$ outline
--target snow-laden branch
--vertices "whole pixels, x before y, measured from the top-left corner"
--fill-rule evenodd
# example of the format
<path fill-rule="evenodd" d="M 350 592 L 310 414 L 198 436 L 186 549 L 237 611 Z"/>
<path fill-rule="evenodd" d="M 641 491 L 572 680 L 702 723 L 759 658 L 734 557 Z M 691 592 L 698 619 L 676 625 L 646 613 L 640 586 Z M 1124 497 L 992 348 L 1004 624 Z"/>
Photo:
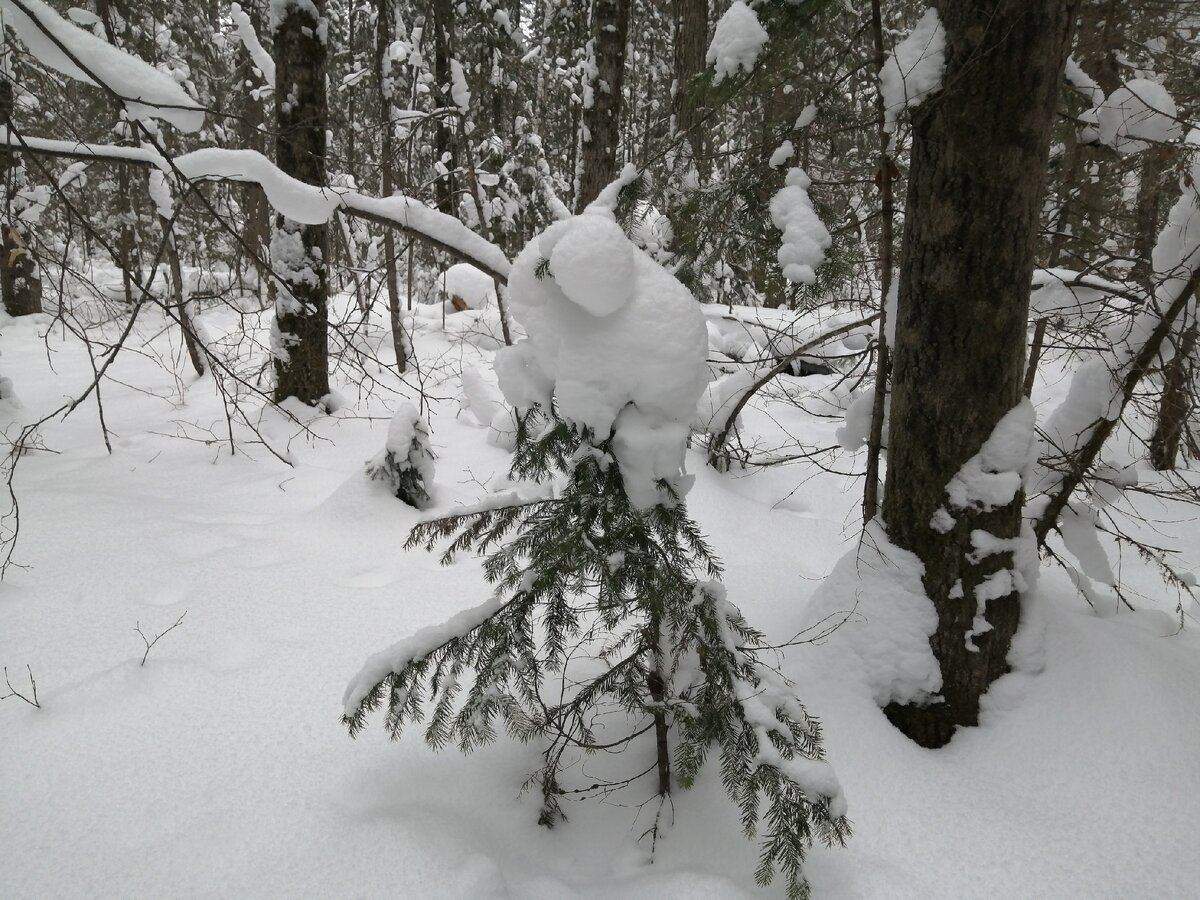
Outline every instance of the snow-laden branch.
<path fill-rule="evenodd" d="M 268 87 L 274 88 L 276 72 L 274 60 L 263 46 L 254 28 L 249 16 L 238 3 L 232 3 L 230 13 L 235 26 L 237 35 L 249 54 L 253 63 L 260 71 Z"/>
<path fill-rule="evenodd" d="M 171 76 L 64 19 L 41 0 L 0 0 L 4 24 L 11 29 L 39 62 L 70 78 L 108 90 L 120 98 L 129 115 L 135 119 L 162 119 L 184 132 L 195 132 L 203 125 L 204 110 Z"/>
<path fill-rule="evenodd" d="M 377 199 L 344 187 L 321 187 L 307 184 L 284 173 L 262 154 L 251 150 L 205 148 L 168 159 L 151 147 L 133 147 L 44 139 L 9 133 L 6 128 L 0 128 L 0 144 L 27 152 L 83 160 L 123 162 L 155 168 L 172 178 L 178 175 L 190 182 L 212 180 L 254 183 L 261 186 L 271 206 L 286 217 L 306 225 L 327 222 L 339 211 L 401 230 L 480 269 L 506 284 L 510 263 L 501 249 L 462 224 L 458 219 L 438 211 L 417 200 L 400 195 Z"/>
<path fill-rule="evenodd" d="M 1075 372 L 1067 397 L 1052 413 L 1044 425 L 1038 497 L 1031 501 L 1027 510 L 1035 520 L 1034 530 L 1040 544 L 1056 526 L 1074 491 L 1093 468 L 1107 440 L 1117 426 L 1141 379 L 1160 357 L 1168 339 L 1200 285 L 1200 152 L 1195 151 L 1182 183 L 1183 193 L 1170 212 L 1153 253 L 1153 268 L 1159 281 L 1153 300 L 1140 311 L 1123 340 L 1107 352 L 1085 363 Z"/>

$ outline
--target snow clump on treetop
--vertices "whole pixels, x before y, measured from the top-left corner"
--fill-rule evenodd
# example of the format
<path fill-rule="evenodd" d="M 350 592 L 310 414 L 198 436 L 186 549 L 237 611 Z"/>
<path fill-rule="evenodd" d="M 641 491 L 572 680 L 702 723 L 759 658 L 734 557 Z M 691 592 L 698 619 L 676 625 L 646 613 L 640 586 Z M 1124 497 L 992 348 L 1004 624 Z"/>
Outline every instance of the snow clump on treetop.
<path fill-rule="evenodd" d="M 1132 79 L 1113 92 L 1097 109 L 1098 131 L 1101 142 L 1123 154 L 1132 154 L 1144 150 L 1152 143 L 1170 143 L 1178 140 L 1182 132 L 1177 116 L 1177 108 L 1172 96 L 1160 85 L 1147 79 Z"/>
<path fill-rule="evenodd" d="M 717 23 L 712 40 L 706 53 L 706 63 L 715 67 L 714 84 L 718 84 L 727 76 L 735 74 L 740 67 L 751 72 L 768 38 L 768 34 L 761 24 L 755 12 L 740 0 L 736 0 Z"/>
<path fill-rule="evenodd" d="M 612 448 L 631 503 L 644 510 L 664 501 L 656 482 L 663 478 L 681 495 L 691 484 L 682 472 L 689 423 L 708 380 L 706 327 L 697 303 L 685 287 L 627 239 L 607 208 L 595 203 L 585 213 L 554 224 L 532 240 L 514 261 L 509 283 L 513 314 L 527 330 L 528 338 L 498 352 L 495 364 L 501 390 L 518 410 L 537 406 L 593 433 L 595 444 L 612 437 Z"/>

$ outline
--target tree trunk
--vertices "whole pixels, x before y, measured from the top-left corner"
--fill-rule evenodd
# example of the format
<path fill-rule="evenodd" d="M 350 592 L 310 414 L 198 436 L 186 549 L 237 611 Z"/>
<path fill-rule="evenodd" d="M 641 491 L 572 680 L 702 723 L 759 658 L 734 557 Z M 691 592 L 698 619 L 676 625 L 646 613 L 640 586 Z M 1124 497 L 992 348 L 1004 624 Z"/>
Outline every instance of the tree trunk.
<path fill-rule="evenodd" d="M 392 112 L 393 84 L 390 61 L 387 56 L 392 37 L 392 5 L 390 0 L 376 0 L 375 49 L 381 122 L 380 187 L 382 197 L 390 196 L 394 189 L 392 170 L 394 155 Z M 393 229 L 386 228 L 383 235 L 385 283 L 393 344 L 398 372 L 403 375 L 407 368 L 407 344 L 402 322 L 398 287 L 397 256 Z"/>
<path fill-rule="evenodd" d="M 445 108 L 454 108 L 450 91 L 452 80 L 451 62 L 454 21 L 454 0 L 432 0 L 434 39 L 434 73 L 438 89 L 441 93 L 440 103 Z M 456 187 L 453 173 L 457 166 L 453 137 L 455 129 L 454 124 L 446 115 L 438 115 L 435 131 L 435 154 L 439 162 L 448 170 L 448 174 L 437 177 L 434 183 L 434 191 L 437 208 L 450 216 L 455 214 L 455 197 Z"/>
<path fill-rule="evenodd" d="M 255 255 L 251 262 L 257 274 L 260 298 L 271 305 L 275 303 L 277 286 L 271 275 L 268 259 L 272 227 L 272 214 L 263 189 L 257 184 L 245 184 L 239 188 L 242 208 L 245 218 L 245 238 Z M 257 150 L 269 156 L 271 151 L 263 137 L 266 132 L 265 100 L 251 95 L 248 85 L 260 83 L 253 72 L 253 61 L 248 50 L 243 47 L 238 54 L 238 64 L 235 71 L 241 100 L 241 113 L 235 124 L 241 146 Z M 256 34 L 265 39 L 260 12 L 256 2 L 241 3 Z"/>
<path fill-rule="evenodd" d="M 25 173 L 18 154 L 0 151 L 0 181 L 4 188 L 4 200 L 2 214 L 3 232 L 0 244 L 0 292 L 6 312 L 13 317 L 42 312 L 40 271 L 28 248 L 23 226 L 18 217 L 21 205 L 17 202 L 16 193 L 23 185 Z M 13 130 L 14 94 L 12 84 L 6 77 L 0 76 L 0 123 Z"/>
<path fill-rule="evenodd" d="M 583 135 L 581 168 L 578 195 L 575 199 L 575 211 L 581 211 L 615 178 L 627 38 L 630 15 L 631 0 L 594 0 L 592 23 L 592 45 L 596 74 L 591 84 L 591 105 L 584 109 L 582 120 Z"/>
<path fill-rule="evenodd" d="M 956 524 L 944 533 L 930 526 L 935 512 L 946 503 L 946 484 L 986 441 L 1001 418 L 1021 402 L 1028 304 L 1054 108 L 1075 14 L 1074 0 L 941 0 L 936 4 L 947 36 L 943 90 L 915 111 L 893 358 L 889 457 L 883 515 L 891 541 L 917 555 L 925 566 L 924 584 L 939 619 L 930 643 L 941 668 L 943 687 L 938 701 L 922 707 L 890 705 L 886 714 L 905 734 L 925 747 L 947 744 L 958 725 L 977 724 L 980 695 L 1007 669 L 1006 658 L 1019 618 L 1019 594 L 1015 591 L 987 602 L 983 611 L 991 629 L 978 635 L 976 590 L 990 575 L 1013 566 L 1011 552 L 974 557 L 971 533 L 979 528 L 1003 540 L 1020 535 L 1023 496 L 1019 490 L 1011 503 L 991 510 L 956 510 Z M 967 646 L 972 633 L 977 650 Z"/>
<path fill-rule="evenodd" d="M 160 216 L 160 223 L 163 229 L 166 254 L 171 276 L 173 296 L 172 300 L 179 316 L 185 347 L 197 376 L 203 377 L 206 371 L 204 358 L 195 329 L 192 304 L 188 296 L 172 222 L 169 218 Z"/>
<path fill-rule="evenodd" d="M 1164 383 L 1156 426 L 1149 445 L 1149 457 L 1154 468 L 1159 471 L 1173 470 L 1176 464 L 1180 442 L 1191 408 L 1190 378 L 1191 360 L 1197 340 L 1197 322 L 1193 319 L 1176 345 L 1175 354 L 1164 370 Z"/>
<path fill-rule="evenodd" d="M 708 40 L 708 0 L 673 0 L 674 22 L 673 72 L 674 80 L 674 92 L 672 103 L 676 132 L 685 136 L 692 150 L 692 157 L 701 173 L 707 170 L 707 146 L 705 131 L 698 126 L 699 112 L 699 99 L 692 79 L 705 71 Z"/>
<path fill-rule="evenodd" d="M 890 357 L 887 335 L 887 306 L 893 275 L 894 216 L 893 177 L 897 171 L 890 154 L 891 136 L 886 127 L 885 104 L 882 92 L 877 90 L 874 95 L 877 120 L 877 133 L 880 149 L 876 179 L 880 192 L 879 266 L 880 284 L 880 319 L 877 335 L 876 366 L 871 424 L 867 444 L 863 506 L 863 522 L 868 522 L 878 514 L 879 465 L 882 448 L 884 418 L 886 410 Z M 886 61 L 880 0 L 871 0 L 871 27 L 876 71 L 881 73 Z"/>
<path fill-rule="evenodd" d="M 280 276 L 272 341 L 276 379 L 275 402 L 292 397 L 313 406 L 329 393 L 327 315 L 328 287 L 328 229 L 327 224 L 305 225 L 278 215 L 275 222 L 271 243 L 272 267 Z M 275 90 L 277 128 L 276 163 L 282 171 L 310 185 L 326 185 L 326 127 L 328 116 L 325 78 L 326 48 L 322 38 L 325 0 L 317 0 L 312 4 L 289 4 L 284 8 L 281 20 L 274 23 L 274 43 L 277 68 Z"/>

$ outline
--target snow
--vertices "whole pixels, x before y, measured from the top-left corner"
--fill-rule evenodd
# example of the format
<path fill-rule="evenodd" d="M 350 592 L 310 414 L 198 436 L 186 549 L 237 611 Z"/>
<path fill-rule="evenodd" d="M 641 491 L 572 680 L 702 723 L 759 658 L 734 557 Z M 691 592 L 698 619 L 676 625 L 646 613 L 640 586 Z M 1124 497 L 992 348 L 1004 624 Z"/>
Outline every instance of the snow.
<path fill-rule="evenodd" d="M 43 428 L 44 450 L 22 457 L 16 481 L 22 516 L 18 562 L 0 592 L 0 658 L 19 689 L 27 662 L 39 684 L 40 711 L 13 699 L 0 702 L 1 896 L 18 900 L 224 895 L 293 900 L 351 896 L 464 900 L 750 900 L 783 895 L 753 885 L 756 855 L 710 764 L 693 789 L 673 794 L 674 817 L 650 864 L 643 817 L 627 804 L 571 804 L 570 821 L 550 832 L 535 825 L 537 802 L 519 790 L 540 749 L 504 741 L 464 757 L 370 729 L 352 742 L 339 725 L 345 687 L 371 650 L 454 616 L 484 597 L 478 559 L 445 567 L 424 552 L 399 549 L 419 515 L 365 480 L 360 463 L 382 447 L 395 401 L 391 388 L 417 393 L 391 376 L 383 397 L 354 399 L 345 411 L 300 426 L 261 411 L 270 440 L 291 448 L 292 466 L 282 465 L 242 430 L 238 454 L 183 436 L 225 423 L 211 380 L 178 380 L 150 357 L 178 347 L 178 329 L 149 307 L 135 332 L 139 352 L 118 358 L 103 398 L 114 451 L 104 451 L 94 404 Z M 860 482 L 812 465 L 735 477 L 713 473 L 695 450 L 689 508 L 725 562 L 727 588 L 771 643 L 784 643 L 831 611 L 854 611 L 839 631 L 770 656 L 821 722 L 827 752 L 854 818 L 855 834 L 845 849 L 813 848 L 805 870 L 818 900 L 997 900 L 1001 898 L 1191 897 L 1200 874 L 1193 836 L 1200 817 L 1200 771 L 1184 748 L 1200 747 L 1200 645 L 1192 619 L 1181 634 L 1170 614 L 1175 599 L 1135 556 L 1122 562 L 1121 578 L 1145 596 L 1140 612 L 1096 617 L 1065 572 L 1047 571 L 1017 636 L 1026 655 L 985 697 L 982 723 L 934 753 L 908 743 L 880 714 L 876 696 L 931 689 L 919 650 L 927 635 L 913 560 L 859 533 Z M 88 354 L 47 315 L 0 321 L 0 360 L 24 402 L 24 422 L 40 416 L 91 381 Z M 436 513 L 474 502 L 507 472 L 509 460 L 457 406 L 453 377 L 430 390 L 432 434 L 445 484 Z M 771 436 L 779 426 L 814 446 L 828 445 L 836 422 L 808 417 L 790 402 L 758 398 L 742 414 L 749 434 Z M 1200 565 L 1200 541 L 1187 506 L 1139 496 L 1130 499 L 1158 518 L 1137 534 L 1178 550 L 1185 569 Z M 453 348 L 431 321 L 417 321 L 414 344 L 426 366 Z M 218 343 L 236 346 L 243 326 L 239 313 L 218 307 L 204 312 Z M 1048 358 L 1034 397 L 1051 406 L 1066 390 L 1063 370 Z M 134 622 L 157 633 L 187 609 L 186 620 L 154 648 L 144 668 Z M 386 310 L 371 319 L 369 338 L 390 345 Z M 491 355 L 464 346 L 463 365 L 486 366 Z M 354 380 L 335 373 L 338 390 L 359 398 Z M 335 316 L 354 302 L 341 295 Z"/>
<path fill-rule="evenodd" d="M 55 153 L 133 160 L 146 163 L 172 175 L 178 169 L 188 180 L 224 179 L 261 184 L 271 206 L 288 218 L 305 225 L 328 221 L 339 209 L 395 223 L 453 251 L 503 279 L 507 277 L 510 262 L 500 248 L 473 231 L 456 218 L 403 195 L 375 198 L 345 187 L 320 187 L 306 184 L 284 173 L 258 151 L 217 148 L 204 148 L 174 157 L 169 162 L 152 148 L 95 144 L 9 135 L 6 128 L 0 127 L 0 145 L 19 146 L 23 144 Z"/>
<path fill-rule="evenodd" d="M 1031 402 L 1027 397 L 1001 418 L 979 452 L 965 463 L 947 485 L 946 492 L 951 506 L 958 510 L 975 509 L 989 511 L 1013 502 L 1022 486 L 1023 479 L 1033 462 L 1036 414 Z"/>
<path fill-rule="evenodd" d="M 276 77 L 275 63 L 270 54 L 266 51 L 253 27 L 249 16 L 238 3 L 232 3 L 230 9 L 230 14 L 235 26 L 236 33 L 248 52 L 254 64 L 262 74 L 263 78 L 267 85 L 273 88 Z"/>
<path fill-rule="evenodd" d="M 844 417 L 844 425 L 837 430 L 836 437 L 839 445 L 846 451 L 853 452 L 866 445 L 870 436 L 870 428 L 873 414 L 875 390 L 872 386 L 859 393 L 846 409 Z"/>
<path fill-rule="evenodd" d="M 477 627 L 501 609 L 505 602 L 502 597 L 495 596 L 481 604 L 459 612 L 443 623 L 426 627 L 368 658 L 359 671 L 349 682 L 343 694 L 343 714 L 353 716 L 372 688 L 390 674 L 399 673 L 410 663 L 427 655 L 453 638 L 460 637 Z"/>
<path fill-rule="evenodd" d="M 637 251 L 616 223 L 603 215 L 589 215 L 578 220 L 573 227 L 554 235 L 545 234 L 539 246 L 547 256 L 550 273 L 566 298 L 594 316 L 603 317 L 614 313 L 630 301 L 635 288 L 634 255 Z"/>
<path fill-rule="evenodd" d="M 892 544 L 877 519 L 866 525 L 859 544 L 844 555 L 812 597 L 806 615 L 817 628 L 838 626 L 828 638 L 830 643 L 855 657 L 853 676 L 860 681 L 878 707 L 892 703 L 919 703 L 936 694 L 941 689 L 941 672 L 928 642 L 937 625 L 936 612 L 922 585 L 924 567 L 916 556 Z"/>
<path fill-rule="evenodd" d="M 463 369 L 461 377 L 462 389 L 461 405 L 463 409 L 468 410 L 481 426 L 488 427 L 495 421 L 497 416 L 506 411 L 503 397 L 497 386 L 488 379 L 480 366 L 470 366 Z"/>
<path fill-rule="evenodd" d="M 513 264 L 509 285 L 513 317 L 527 330 L 528 338 L 498 352 L 495 364 L 500 386 L 510 404 L 519 409 L 554 407 L 560 417 L 589 430 L 601 441 L 614 434 L 614 450 L 630 499 L 637 507 L 648 508 L 661 500 L 655 481 L 663 478 L 681 492 L 687 484 L 681 476 L 687 428 L 708 378 L 706 363 L 707 332 L 697 304 L 687 289 L 626 238 L 605 209 L 594 204 L 584 214 L 551 225 L 528 244 Z"/>
<path fill-rule="evenodd" d="M 930 7 L 925 12 L 907 37 L 896 45 L 885 61 L 879 75 L 884 106 L 885 130 L 890 133 L 895 131 L 899 115 L 905 108 L 917 106 L 933 93 L 941 88 L 945 49 L 945 33 L 935 8 Z"/>
<path fill-rule="evenodd" d="M 1070 504 L 1063 511 L 1060 517 L 1059 530 L 1066 548 L 1078 561 L 1084 574 L 1090 579 L 1109 586 L 1117 585 L 1117 581 L 1106 553 L 1100 543 L 1096 527 L 1098 518 L 1097 510 L 1086 504 Z"/>
<path fill-rule="evenodd" d="M 494 304 L 496 292 L 494 279 L 468 263 L 458 263 L 448 268 L 443 274 L 443 286 L 445 294 L 450 297 L 458 297 L 471 309 L 482 309 Z"/>
<path fill-rule="evenodd" d="M 752 387 L 756 379 L 756 373 L 749 368 L 742 368 L 714 379 L 707 386 L 698 403 L 693 425 L 694 429 L 700 433 L 719 434 L 729 426 L 729 418 L 742 398 Z"/>
<path fill-rule="evenodd" d="M 706 64 L 714 67 L 714 84 L 720 84 L 725 77 L 734 75 L 740 68 L 748 72 L 753 69 L 769 37 L 754 11 L 742 0 L 736 0 L 717 22 L 706 56 Z"/>
<path fill-rule="evenodd" d="M 772 154 L 767 164 L 772 168 L 780 167 L 790 160 L 795 155 L 795 149 L 793 143 L 789 140 L 785 140 Z"/>
<path fill-rule="evenodd" d="M 451 79 L 450 87 L 451 98 L 461 113 L 465 114 L 469 112 L 471 96 L 466 80 L 465 73 L 462 65 L 457 59 L 450 59 Z"/>
<path fill-rule="evenodd" d="M 785 186 L 775 194 L 770 203 L 770 213 L 773 224 L 783 233 L 777 257 L 785 278 L 795 283 L 814 284 L 816 280 L 815 270 L 825 261 L 825 253 L 832 245 L 832 237 L 816 212 L 808 193 L 812 181 L 801 168 L 791 168 L 785 179 Z"/>
<path fill-rule="evenodd" d="M 1068 57 L 1065 65 L 1064 76 L 1069 83 L 1096 107 L 1104 102 L 1104 93 L 1098 84 L 1084 71 L 1073 57 Z"/>
<path fill-rule="evenodd" d="M 1156 285 L 1154 302 L 1141 307 L 1130 324 L 1111 334 L 1112 346 L 1086 360 L 1073 371 L 1066 396 L 1047 417 L 1042 427 L 1039 455 L 1047 463 L 1062 459 L 1084 446 L 1100 422 L 1116 420 L 1121 415 L 1122 381 L 1137 355 L 1166 311 L 1181 295 L 1192 275 L 1200 265 L 1200 196 L 1194 186 L 1200 178 L 1200 159 L 1193 158 L 1181 181 L 1181 195 L 1169 212 L 1152 254 Z M 1039 474 L 1037 487 L 1044 494 L 1050 494 L 1063 477 L 1048 464 Z"/>
<path fill-rule="evenodd" d="M 63 19 L 42 0 L 21 0 L 29 15 L 10 0 L 0 0 L 4 24 L 12 29 L 38 62 L 70 78 L 92 85 L 103 84 L 120 96 L 129 115 L 137 120 L 158 119 L 168 122 L 183 132 L 196 132 L 204 123 L 204 111 L 174 79 L 145 62 L 113 46 L 90 32 Z"/>
<path fill-rule="evenodd" d="M 1147 79 L 1138 78 L 1130 80 L 1115 91 L 1097 107 L 1097 126 L 1101 142 L 1123 154 L 1137 153 L 1149 147 L 1151 143 L 1170 143 L 1178 141 L 1182 133 L 1175 102 L 1163 86 Z"/>

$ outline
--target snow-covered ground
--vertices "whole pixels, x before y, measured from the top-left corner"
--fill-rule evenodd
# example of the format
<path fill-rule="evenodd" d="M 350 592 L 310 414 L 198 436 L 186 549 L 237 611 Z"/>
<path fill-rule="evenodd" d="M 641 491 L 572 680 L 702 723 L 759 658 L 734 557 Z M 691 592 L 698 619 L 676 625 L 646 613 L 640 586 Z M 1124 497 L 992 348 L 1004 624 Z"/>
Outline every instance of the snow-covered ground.
<path fill-rule="evenodd" d="M 9 697 L 0 707 L 0 896 L 7 900 L 111 897 L 370 898 L 781 898 L 784 886 L 754 887 L 756 845 L 744 839 L 715 774 L 674 798 L 674 823 L 650 865 L 634 798 L 568 806 L 569 822 L 550 832 L 535 826 L 536 804 L 520 792 L 537 750 L 503 740 L 468 757 L 427 749 L 415 732 L 391 744 L 377 721 L 354 741 L 340 724 L 342 690 L 368 654 L 487 597 L 477 563 L 466 561 L 443 570 L 433 556 L 401 547 L 417 515 L 362 474 L 386 440 L 390 412 L 403 400 L 385 372 L 372 396 L 341 379 L 345 407 L 312 423 L 310 437 L 275 412 L 262 413 L 262 432 L 295 465 L 286 467 L 261 445 L 242 443 L 236 455 L 197 425 L 222 430 L 225 415 L 210 382 L 165 371 L 139 347 L 162 350 L 173 337 L 149 314 L 101 395 L 114 452 L 105 452 L 94 401 L 44 428 L 43 449 L 21 459 L 16 482 L 22 512 L 18 563 L 0 589 L 0 661 L 19 690 L 28 664 L 37 682 L 40 710 Z M 1125 559 L 1121 575 L 1144 595 L 1142 611 L 1097 618 L 1059 572 L 1046 571 L 1036 603 L 1044 626 L 1044 669 L 1003 679 L 989 695 L 984 722 L 937 752 L 920 749 L 895 732 L 876 708 L 844 634 L 788 650 L 783 665 L 810 711 L 824 722 L 827 751 L 845 790 L 856 832 L 846 849 L 813 849 L 807 870 L 816 898 L 1183 898 L 1196 896 L 1200 878 L 1195 832 L 1200 819 L 1200 644 L 1194 619 L 1181 634 L 1171 613 L 1177 601 L 1137 559 Z M 726 564 L 729 596 L 777 644 L 815 623 L 808 599 L 859 536 L 860 481 L 807 464 L 721 476 L 693 451 L 687 463 L 699 478 L 688 502 Z M 446 364 L 428 383 L 437 467 L 435 509 L 446 510 L 502 483 L 509 456 L 458 402 L 460 369 L 488 361 L 471 343 L 447 339 L 430 317 L 414 340 L 422 358 Z M 43 315 L 3 324 L 0 365 L 23 403 L 8 424 L 35 419 L 87 385 L 92 370 L 81 346 Z M 780 401 L 747 412 L 744 431 L 776 442 L 784 430 L 818 446 L 836 445 L 837 420 L 814 418 Z M 1200 564 L 1200 531 L 1189 508 L 1149 507 L 1165 543 L 1182 548 L 1184 569 Z M 216 336 L 238 325 L 232 312 L 210 312 L 205 325 Z M 143 639 L 171 626 L 183 618 L 143 659 Z M 1035 400 L 1066 390 L 1056 375 Z M 855 458 L 842 453 L 834 468 L 853 470 Z"/>

